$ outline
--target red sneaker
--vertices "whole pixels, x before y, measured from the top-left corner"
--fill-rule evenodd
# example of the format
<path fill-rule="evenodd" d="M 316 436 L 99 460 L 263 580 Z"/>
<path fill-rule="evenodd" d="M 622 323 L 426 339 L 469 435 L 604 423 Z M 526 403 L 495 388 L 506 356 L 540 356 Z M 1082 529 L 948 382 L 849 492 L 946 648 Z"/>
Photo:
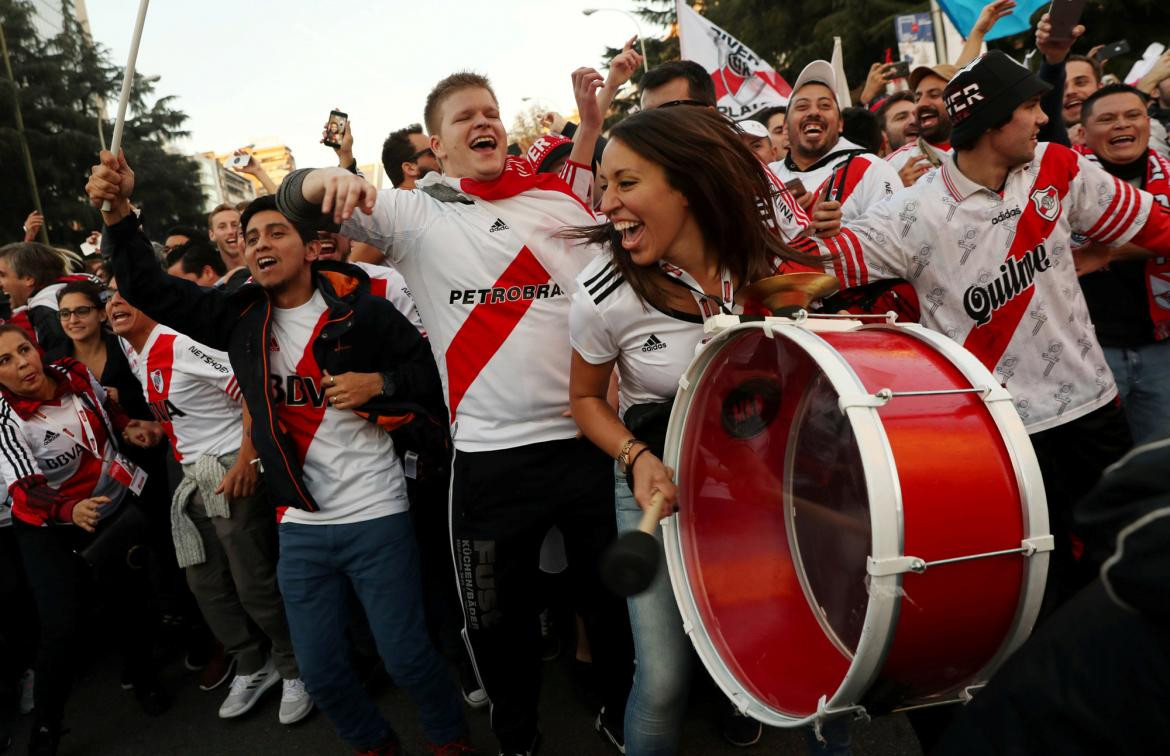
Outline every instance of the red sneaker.
<path fill-rule="evenodd" d="M 475 756 L 476 752 L 470 743 L 469 739 L 465 736 L 453 741 L 441 744 L 428 743 L 429 753 L 433 756 Z"/>
<path fill-rule="evenodd" d="M 398 740 L 393 738 L 383 744 L 367 750 L 355 750 L 355 756 L 398 756 L 401 752 Z"/>

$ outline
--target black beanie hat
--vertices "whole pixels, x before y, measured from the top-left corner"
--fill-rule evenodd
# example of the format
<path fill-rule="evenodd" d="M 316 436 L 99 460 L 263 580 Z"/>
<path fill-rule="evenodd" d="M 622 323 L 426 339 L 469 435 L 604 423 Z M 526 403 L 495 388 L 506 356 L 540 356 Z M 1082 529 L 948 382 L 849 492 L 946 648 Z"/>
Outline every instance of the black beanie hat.
<path fill-rule="evenodd" d="M 945 88 L 943 96 L 947 112 L 953 124 L 951 143 L 958 145 L 970 145 L 985 131 L 1009 118 L 1017 107 L 1031 98 L 1049 91 L 1052 87 L 1001 51 L 995 50 L 983 55 L 957 72 Z"/>

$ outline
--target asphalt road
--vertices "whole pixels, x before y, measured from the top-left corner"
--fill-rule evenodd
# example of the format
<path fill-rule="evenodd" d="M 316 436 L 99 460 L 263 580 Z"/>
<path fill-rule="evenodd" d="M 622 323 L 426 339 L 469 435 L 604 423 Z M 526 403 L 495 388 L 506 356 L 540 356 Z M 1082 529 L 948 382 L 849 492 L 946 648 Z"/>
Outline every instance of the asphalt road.
<path fill-rule="evenodd" d="M 198 690 L 196 674 L 185 671 L 177 660 L 164 668 L 163 681 L 175 697 L 171 710 L 157 718 L 143 715 L 132 693 L 119 689 L 116 660 L 102 659 L 89 668 L 76 687 L 67 709 L 68 734 L 62 739 L 60 756 L 157 756 L 174 754 L 191 756 L 328 755 L 352 753 L 336 736 L 328 719 L 317 711 L 300 724 L 284 727 L 277 722 L 280 686 L 274 687 L 252 711 L 239 719 L 223 721 L 217 718 L 217 709 L 226 693 L 226 687 L 208 693 Z M 611 753 L 591 727 L 596 713 L 587 703 L 573 676 L 570 663 L 563 659 L 546 663 L 541 709 L 542 756 L 607 756 Z M 766 728 L 762 741 L 749 748 L 734 748 L 720 737 L 717 721 L 718 693 L 711 687 L 699 684 L 691 697 L 684 734 L 685 755 L 795 755 L 807 753 L 804 733 Z M 905 716 L 895 715 L 853 725 L 853 754 L 869 756 L 917 756 L 922 752 Z M 384 685 L 377 695 L 380 706 L 401 737 L 409 755 L 422 756 L 428 753 L 412 705 L 403 691 Z M 473 743 L 483 755 L 496 754 L 496 744 L 490 730 L 487 709 L 467 711 Z M 24 756 L 31 715 L 18 722 L 17 743 L 9 753 Z"/>

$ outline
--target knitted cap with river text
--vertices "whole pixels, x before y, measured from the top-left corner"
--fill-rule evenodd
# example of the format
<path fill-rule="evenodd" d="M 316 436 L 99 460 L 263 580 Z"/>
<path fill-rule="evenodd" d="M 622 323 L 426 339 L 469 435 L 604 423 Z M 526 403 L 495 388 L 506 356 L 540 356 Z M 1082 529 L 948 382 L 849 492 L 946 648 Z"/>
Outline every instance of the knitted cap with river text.
<path fill-rule="evenodd" d="M 983 132 L 1007 120 L 1016 108 L 1030 99 L 1048 92 L 1052 88 L 1026 68 L 1001 51 L 989 51 L 958 71 L 947 85 L 943 96 L 947 112 L 953 124 L 951 144 L 971 144 Z"/>

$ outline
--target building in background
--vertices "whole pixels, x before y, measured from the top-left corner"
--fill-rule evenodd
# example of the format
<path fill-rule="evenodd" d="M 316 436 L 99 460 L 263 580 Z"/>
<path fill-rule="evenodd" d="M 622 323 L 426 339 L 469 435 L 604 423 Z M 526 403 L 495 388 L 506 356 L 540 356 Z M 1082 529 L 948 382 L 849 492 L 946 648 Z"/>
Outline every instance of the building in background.
<path fill-rule="evenodd" d="M 371 183 L 375 188 L 379 189 L 383 188 L 385 177 L 385 170 L 381 163 L 374 163 L 376 164 L 359 165 L 358 169 L 369 183 Z"/>
<path fill-rule="evenodd" d="M 295 160 L 289 147 L 282 144 L 254 144 L 241 148 L 246 152 L 251 154 L 258 160 L 265 171 L 277 185 L 291 172 L 296 168 Z M 258 180 L 249 174 L 241 174 L 226 167 L 227 161 L 233 156 L 232 152 L 218 154 L 209 152 L 204 154 L 217 160 L 230 173 L 251 183 L 254 189 L 255 196 L 259 196 L 267 193 L 260 184 Z"/>
<path fill-rule="evenodd" d="M 200 186 L 204 197 L 203 213 L 206 213 L 220 204 L 229 204 L 234 205 L 240 202 L 253 200 L 257 195 L 257 191 L 247 176 L 228 169 L 212 152 L 192 156 L 198 165 Z"/>

